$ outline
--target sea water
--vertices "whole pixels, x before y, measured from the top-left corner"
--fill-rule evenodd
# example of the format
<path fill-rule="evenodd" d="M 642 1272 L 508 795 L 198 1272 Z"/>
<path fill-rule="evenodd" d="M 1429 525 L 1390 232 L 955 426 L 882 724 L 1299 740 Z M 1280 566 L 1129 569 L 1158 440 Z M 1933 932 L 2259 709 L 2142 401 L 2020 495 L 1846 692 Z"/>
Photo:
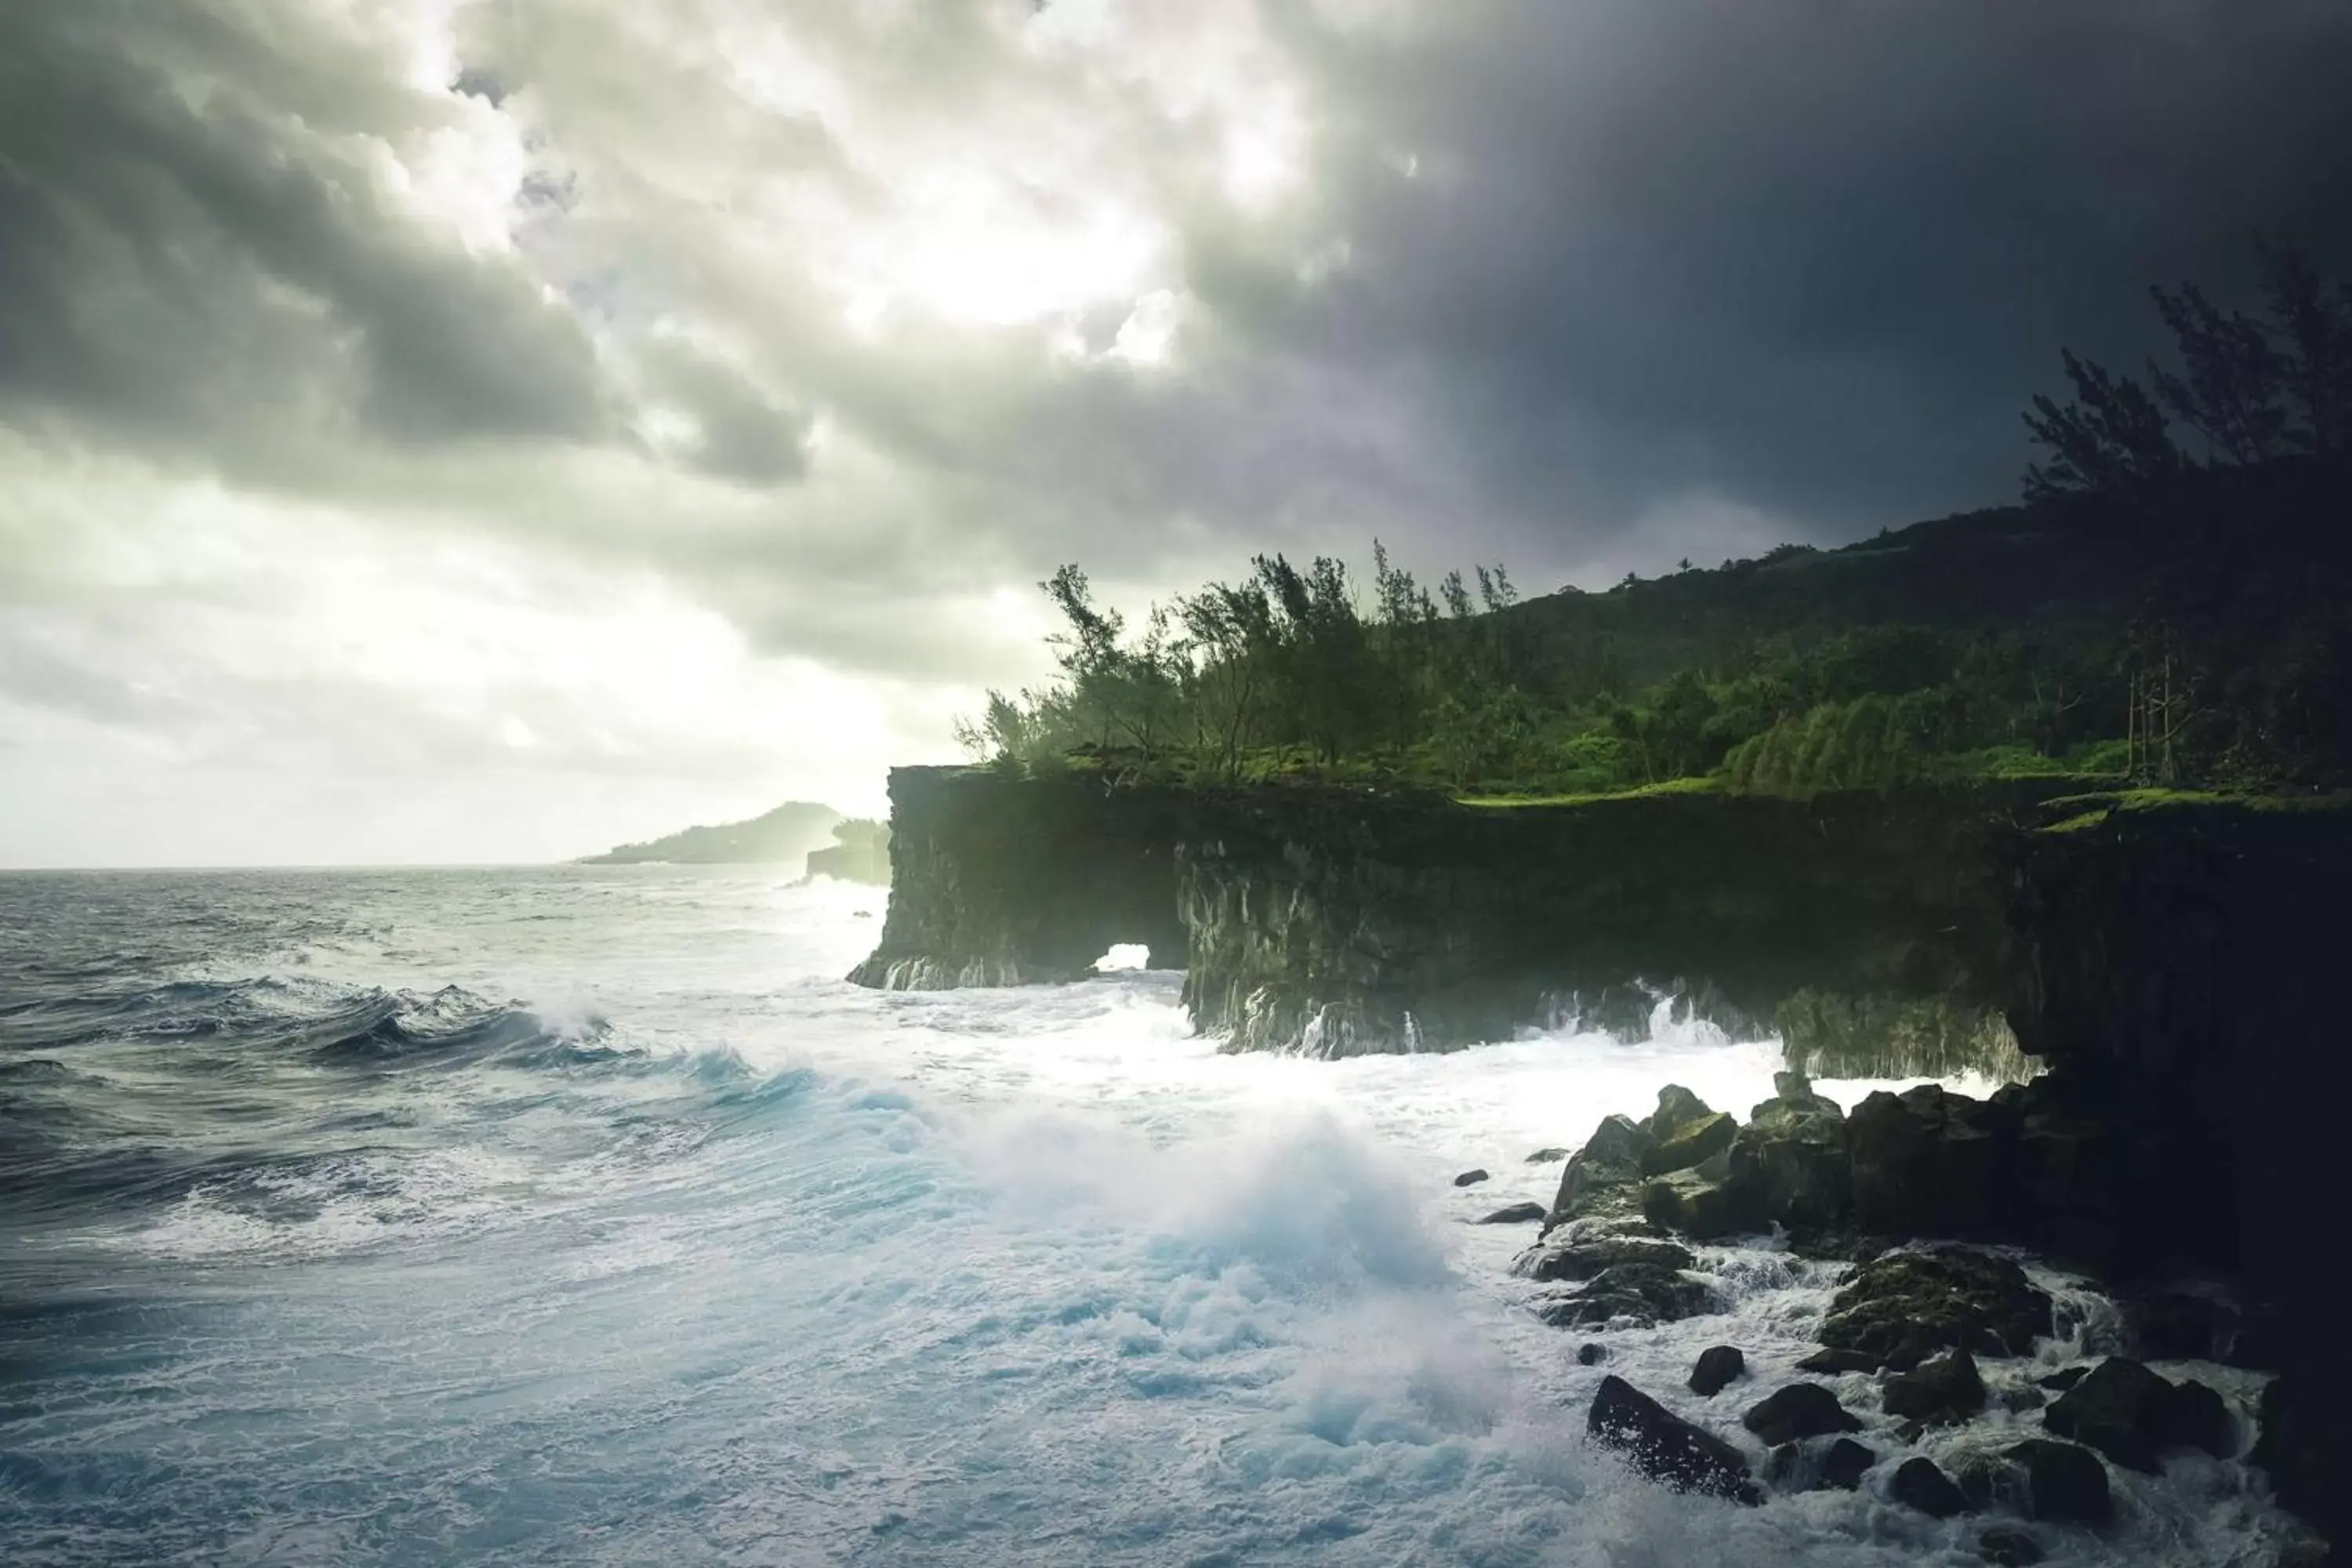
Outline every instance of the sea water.
<path fill-rule="evenodd" d="M 1750 1447 L 1737 1415 L 1806 1354 L 1838 1269 L 1768 1247 L 1707 1251 L 1731 1310 L 1656 1330 L 1567 1333 L 1540 1324 L 1509 1264 L 1533 1228 L 1467 1223 L 1511 1201 L 1550 1199 L 1561 1169 L 1529 1153 L 1580 1141 L 1605 1113 L 1646 1111 L 1669 1080 L 1738 1113 L 1769 1095 L 1778 1049 L 1666 1022 L 1649 1042 L 1557 1032 L 1450 1054 L 1326 1061 L 1222 1054 L 1186 1026 L 1176 974 L 1123 971 L 1064 987 L 880 994 L 841 982 L 879 931 L 883 893 L 743 868 L 639 868 L 0 876 L 0 1562 L 187 1563 L 1804 1564 L 1974 1562 L 1982 1519 L 1934 1522 L 1884 1498 L 1887 1465 L 1863 1491 L 1777 1496 L 1759 1510 L 1664 1491 L 1582 1439 L 1584 1403 L 1610 1370 Z M 2297 1534 L 2242 1462 L 2187 1456 L 2158 1479 L 2116 1472 L 2121 1521 L 2108 1531 L 2033 1527 L 2055 1563 L 2269 1563 Z M 2095 1292 L 2043 1269 L 2085 1326 L 2038 1352 L 2036 1371 L 2090 1354 L 2113 1313 Z M 1739 1344 L 1756 1377 L 1709 1402 L 1681 1386 L 1699 1348 Z M 1996 1415 L 1930 1453 L 2030 1436 L 2037 1417 Z M 2244 1413 L 2260 1378 L 2198 1366 Z M 1820 1085 L 1849 1105 L 1874 1085 Z M 1865 1410 L 1869 1379 L 1840 1384 Z"/>

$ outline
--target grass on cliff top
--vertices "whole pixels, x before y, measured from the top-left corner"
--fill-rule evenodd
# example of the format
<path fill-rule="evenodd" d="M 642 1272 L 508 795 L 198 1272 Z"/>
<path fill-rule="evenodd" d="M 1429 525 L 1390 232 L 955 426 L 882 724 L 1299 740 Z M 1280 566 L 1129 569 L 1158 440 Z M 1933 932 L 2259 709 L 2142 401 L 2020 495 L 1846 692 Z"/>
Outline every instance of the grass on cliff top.
<path fill-rule="evenodd" d="M 2117 814 L 2139 814 L 2218 808 L 2269 814 L 2352 811 L 2352 791 L 2341 790 L 2292 794 L 2147 786 L 2055 797 L 2045 803 L 2053 809 L 2075 808 L 2073 814 L 2042 829 L 2044 833 L 2058 834 L 2084 831 L 2106 821 Z"/>
<path fill-rule="evenodd" d="M 1564 794 L 1481 795 L 1455 796 L 1457 803 L 1467 806 L 1503 809 L 1534 806 L 1564 806 L 1663 796 L 1725 793 L 1727 782 L 1718 776 L 1693 776 L 1618 790 Z"/>

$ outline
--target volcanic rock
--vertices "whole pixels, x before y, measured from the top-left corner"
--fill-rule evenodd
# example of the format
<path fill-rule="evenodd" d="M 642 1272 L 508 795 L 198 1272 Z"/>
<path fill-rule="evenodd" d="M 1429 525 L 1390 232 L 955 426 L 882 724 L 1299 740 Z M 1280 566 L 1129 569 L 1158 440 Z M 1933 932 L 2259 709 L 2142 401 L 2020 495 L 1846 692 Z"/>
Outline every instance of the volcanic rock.
<path fill-rule="evenodd" d="M 1957 1348 L 1909 1373 L 1892 1375 L 1884 1384 L 1882 1407 L 1890 1415 L 1916 1419 L 1931 1424 L 1958 1422 L 1983 1409 L 1987 1392 L 1973 1358 L 1966 1348 Z"/>
<path fill-rule="evenodd" d="M 1478 1225 L 1504 1225 L 1538 1222 L 1544 1218 L 1548 1211 L 1542 1204 L 1535 1202 L 1522 1202 L 1492 1212 L 1472 1222 Z"/>
<path fill-rule="evenodd" d="M 2051 1299 L 2032 1286 L 2015 1262 L 1961 1247 L 1932 1247 L 1892 1250 L 1860 1265 L 1833 1299 L 1819 1336 L 1825 1347 L 1870 1353 L 1897 1370 L 1909 1370 L 1937 1350 L 1964 1346 L 1977 1355 L 2005 1356 L 2024 1353 L 2034 1339 L 2053 1332 Z"/>
<path fill-rule="evenodd" d="M 1624 1452 L 1643 1474 L 1679 1489 L 1704 1492 L 1751 1505 L 1761 1503 L 1761 1492 L 1750 1477 L 1747 1462 L 1728 1442 L 1672 1414 L 1616 1375 L 1606 1375 L 1588 1411 L 1588 1433 L 1597 1440 Z"/>
<path fill-rule="evenodd" d="M 2141 1363 L 2125 1357 L 2109 1357 L 2046 1409 L 2042 1424 L 2052 1433 L 2097 1449 L 2114 1462 L 2148 1473 L 2160 1471 L 2158 1454 L 2169 1442 L 2176 1391 L 2173 1385 Z"/>
<path fill-rule="evenodd" d="M 1714 1346 L 1702 1352 L 1688 1380 L 1688 1385 L 1693 1392 L 1709 1398 L 1742 1374 L 1744 1368 L 1744 1354 L 1738 1348 L 1728 1346 Z"/>
<path fill-rule="evenodd" d="M 1625 1319 L 1642 1327 L 1683 1319 L 1708 1310 L 1713 1301 L 1706 1285 L 1686 1279 L 1673 1268 L 1641 1262 L 1625 1262 L 1605 1268 L 1575 1294 L 1552 1300 L 1538 1309 L 1544 1321 L 1557 1327 L 1593 1327 Z"/>
<path fill-rule="evenodd" d="M 1743 1417 L 1743 1425 L 1769 1446 L 1836 1433 L 1859 1431 L 1863 1424 L 1841 1405 L 1834 1394 L 1823 1384 L 1799 1382 L 1783 1387 L 1750 1408 Z"/>
<path fill-rule="evenodd" d="M 1643 1174 L 1659 1175 L 1694 1168 L 1730 1147 L 1739 1129 L 1737 1121 L 1727 1113 L 1715 1112 L 1696 1117 L 1669 1136 L 1662 1138 L 1641 1160 Z"/>
<path fill-rule="evenodd" d="M 1969 1503 L 1958 1486 L 1931 1460 L 1924 1457 L 1915 1457 L 1903 1462 L 1894 1476 L 1891 1489 L 1893 1499 L 1936 1519 L 1946 1519 L 1966 1511 Z"/>
<path fill-rule="evenodd" d="M 2096 1454 L 2079 1445 L 2036 1437 L 2005 1449 L 2007 1457 L 2022 1464 L 2027 1473 L 2032 1517 L 2041 1520 L 2103 1524 L 2112 1520 L 2113 1503 L 2105 1470 Z"/>

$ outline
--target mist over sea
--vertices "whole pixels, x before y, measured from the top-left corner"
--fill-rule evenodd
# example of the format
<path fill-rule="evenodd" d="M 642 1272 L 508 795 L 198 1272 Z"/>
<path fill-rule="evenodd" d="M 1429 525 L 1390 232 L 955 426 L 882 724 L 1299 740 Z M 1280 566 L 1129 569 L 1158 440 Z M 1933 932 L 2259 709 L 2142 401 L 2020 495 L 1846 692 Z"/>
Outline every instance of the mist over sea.
<path fill-rule="evenodd" d="M 1818 1565 L 1975 1561 L 1976 1521 L 1935 1521 L 1864 1491 L 1779 1496 L 1760 1510 L 1665 1492 L 1582 1442 L 1584 1404 L 1605 1370 L 1669 1393 L 1707 1343 L 1742 1344 L 1761 1382 L 1805 1354 L 1836 1268 L 1751 1250 L 1728 1266 L 1732 1310 L 1612 1340 L 1608 1367 L 1579 1366 L 1576 1335 L 1539 1324 L 1507 1265 L 1533 1229 L 1464 1223 L 1511 1201 L 1550 1198 L 1561 1168 L 1526 1156 L 1580 1141 L 1606 1112 L 1646 1110 L 1668 1080 L 1738 1111 L 1769 1095 L 1779 1051 L 1685 1026 L 1641 1045 L 1565 1032 L 1443 1056 L 1323 1061 L 1219 1054 L 1188 1032 L 1172 973 L 1125 973 L 1049 989 L 880 994 L 838 978 L 873 943 L 884 894 L 744 868 L 567 868 L 524 870 L 0 875 L 0 1560 L 12 1564 L 531 1563 Z M 2119 1526 L 2048 1533 L 2053 1563 L 2264 1563 L 2292 1531 L 2238 1461 L 2189 1457 L 2159 1481 L 2118 1469 Z M 2054 1367 L 2095 1352 L 2111 1308 L 2063 1276 L 2041 1270 L 2083 1325 L 2040 1354 Z M 2243 1408 L 2260 1379 L 2214 1367 L 2200 1374 Z M 1849 1105 L 1874 1085 L 1822 1085 Z"/>

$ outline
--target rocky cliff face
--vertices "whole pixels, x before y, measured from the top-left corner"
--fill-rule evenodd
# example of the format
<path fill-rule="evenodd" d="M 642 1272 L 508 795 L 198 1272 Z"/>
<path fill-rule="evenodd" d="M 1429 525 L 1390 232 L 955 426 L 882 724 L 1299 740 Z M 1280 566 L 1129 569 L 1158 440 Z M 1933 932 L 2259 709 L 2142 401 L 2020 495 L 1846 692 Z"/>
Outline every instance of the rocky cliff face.
<path fill-rule="evenodd" d="M 2350 1451 L 2339 1237 L 2350 1185 L 2336 1135 L 2352 1083 L 2338 975 L 2352 929 L 2344 909 L 2352 873 L 2352 810 L 2190 805 L 2090 815 L 2061 830 L 2014 836 L 2003 847 L 2012 952 L 2006 1009 L 2023 1048 L 2053 1065 L 2053 1080 L 2072 1086 L 2063 1121 L 2099 1133 L 2084 1142 L 2084 1167 L 2052 1173 L 2071 1192 L 2100 1194 L 2107 1213 L 2091 1217 L 2117 1270 L 2145 1270 L 2179 1259 L 2245 1277 L 2279 1311 L 2282 1377 L 2265 1401 L 2265 1427 L 2294 1435 L 2269 1455 L 2284 1500 L 2343 1539 L 2340 1457 Z"/>
<path fill-rule="evenodd" d="M 2009 1045 L 1990 1002 L 2005 935 L 1985 842 L 1986 801 L 1936 793 L 1829 795 L 1807 801 L 1669 794 L 1570 805 L 1484 809 L 1424 798 L 1384 799 L 1275 792 L 1230 801 L 1215 829 L 1180 847 L 1179 885 L 1192 952 L 1185 995 L 1197 1026 L 1227 1036 L 1234 1048 L 1300 1049 L 1320 1055 L 1447 1047 L 1505 1037 L 1519 1025 L 1583 1019 L 1639 1038 L 1663 996 L 1748 1037 L 1790 1032 L 1794 1054 L 1852 1047 L 1862 1020 L 1900 1020 L 1914 1053 L 1977 1066 Z"/>
<path fill-rule="evenodd" d="M 1670 794 L 1569 805 L 1476 809 L 1429 795 L 1288 786 L 1209 792 L 1107 785 L 1093 775 L 1021 781 L 973 770 L 902 769 L 894 773 L 893 900 L 880 948 L 851 978 L 874 985 L 925 987 L 1071 978 L 1114 942 L 1149 942 L 1157 963 L 1186 967 L 1185 1002 L 1196 1026 L 1239 1049 L 1297 1050 L 1322 1056 L 1454 1047 L 1577 1018 L 1640 1038 L 1663 997 L 1747 1037 L 1782 1033 L 1795 1059 L 1843 1070 L 2013 1070 L 2017 1056 L 1994 1004 L 2006 931 L 1985 836 L 1989 817 L 2032 801 L 1934 792 L 1834 795 L 1804 801 Z"/>
<path fill-rule="evenodd" d="M 1108 788 L 1091 775 L 1019 781 L 980 770 L 910 767 L 891 772 L 890 901 L 878 947 L 848 978 L 858 984 L 886 989 L 929 989 L 1055 982 L 1080 977 L 1114 944 L 1145 943 L 1156 966 L 1181 966 L 1186 962 L 1187 936 L 1178 910 L 1174 853 L 1197 806 L 1182 791 Z"/>

